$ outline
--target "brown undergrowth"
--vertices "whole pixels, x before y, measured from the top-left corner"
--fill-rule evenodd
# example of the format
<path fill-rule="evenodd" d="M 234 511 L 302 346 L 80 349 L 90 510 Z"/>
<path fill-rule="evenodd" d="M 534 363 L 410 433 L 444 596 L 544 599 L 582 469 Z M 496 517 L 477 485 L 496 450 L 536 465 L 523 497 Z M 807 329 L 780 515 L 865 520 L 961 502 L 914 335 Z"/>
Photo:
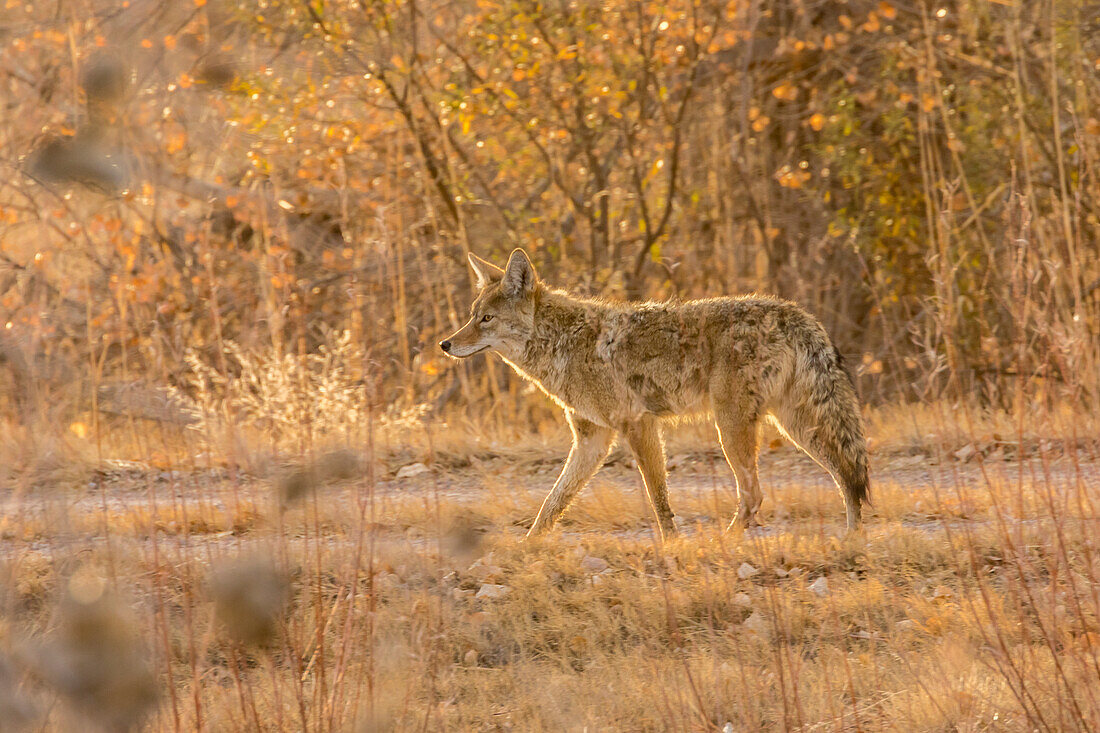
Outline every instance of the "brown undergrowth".
<path fill-rule="evenodd" d="M 2 543 L 4 708 L 30 729 L 67 729 L 78 719 L 111 730 L 909 730 L 1088 730 L 1100 723 L 1100 599 L 1097 594 L 1097 458 L 1094 443 L 1071 440 L 1075 422 L 1014 438 L 989 415 L 970 432 L 942 430 L 945 407 L 903 421 L 875 414 L 874 512 L 862 537 L 841 536 L 841 502 L 822 472 L 784 447 L 762 456 L 766 528 L 746 535 L 721 531 L 736 505 L 728 472 L 693 429 L 671 441 L 671 494 L 683 537 L 658 545 L 641 489 L 625 457 L 612 461 L 549 539 L 526 545 L 521 539 L 561 456 L 555 435 L 499 459 L 469 447 L 465 464 L 457 438 L 352 463 L 347 452 L 269 469 L 262 477 L 233 467 L 92 466 L 81 484 L 30 485 L 4 504 Z M 411 457 L 423 459 L 425 468 L 397 478 Z M 109 628 L 118 643 L 99 643 L 96 628 Z M 120 665 L 135 671 L 113 677 L 99 672 Z"/>

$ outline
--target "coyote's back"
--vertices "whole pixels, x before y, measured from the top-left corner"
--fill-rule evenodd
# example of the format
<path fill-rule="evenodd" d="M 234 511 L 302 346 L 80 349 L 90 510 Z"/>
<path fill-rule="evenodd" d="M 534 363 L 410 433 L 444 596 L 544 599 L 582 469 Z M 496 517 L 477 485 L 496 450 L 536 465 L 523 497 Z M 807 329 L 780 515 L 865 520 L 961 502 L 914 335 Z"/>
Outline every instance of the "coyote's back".
<path fill-rule="evenodd" d="M 635 454 L 663 531 L 675 532 L 667 497 L 660 419 L 705 413 L 713 415 L 725 455 L 737 479 L 740 504 L 736 523 L 753 525 L 761 500 L 756 464 L 760 420 L 766 418 L 833 475 L 845 498 L 849 529 L 860 525 L 861 505 L 868 500 L 866 445 L 855 392 L 838 354 L 818 320 L 795 304 L 767 296 L 726 297 L 679 303 L 645 303 L 618 305 L 577 298 L 539 283 L 526 254 L 516 249 L 504 271 L 471 256 L 481 291 L 471 309 L 471 320 L 440 347 L 459 358 L 486 350 L 496 351 L 524 377 L 531 380 L 564 408 L 576 439 L 565 468 L 534 523 L 532 533 L 549 528 L 606 456 L 616 435 L 623 433 Z"/>

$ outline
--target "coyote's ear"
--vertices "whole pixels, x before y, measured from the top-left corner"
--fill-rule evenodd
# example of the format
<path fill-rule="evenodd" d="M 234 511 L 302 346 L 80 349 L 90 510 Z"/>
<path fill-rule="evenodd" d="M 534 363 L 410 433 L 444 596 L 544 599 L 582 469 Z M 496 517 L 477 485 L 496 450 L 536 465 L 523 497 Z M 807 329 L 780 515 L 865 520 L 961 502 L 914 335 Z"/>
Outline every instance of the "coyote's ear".
<path fill-rule="evenodd" d="M 476 278 L 476 286 L 478 290 L 481 290 L 493 281 L 498 281 L 503 278 L 504 272 L 502 269 L 478 257 L 471 252 L 468 255 L 468 260 Z"/>
<path fill-rule="evenodd" d="M 505 295 L 512 297 L 526 294 L 533 290 L 537 281 L 537 275 L 526 253 L 521 249 L 516 248 L 511 254 L 505 268 L 502 283 L 502 289 Z"/>

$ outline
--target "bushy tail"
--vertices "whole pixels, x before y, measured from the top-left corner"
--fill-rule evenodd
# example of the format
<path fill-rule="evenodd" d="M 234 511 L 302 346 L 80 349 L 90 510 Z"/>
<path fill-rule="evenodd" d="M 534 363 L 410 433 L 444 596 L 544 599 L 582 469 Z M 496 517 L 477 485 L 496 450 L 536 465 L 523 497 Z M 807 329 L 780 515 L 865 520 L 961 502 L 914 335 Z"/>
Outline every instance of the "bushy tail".
<path fill-rule="evenodd" d="M 839 352 L 826 341 L 821 347 L 799 357 L 787 392 L 775 410 L 775 417 L 781 429 L 798 445 L 833 474 L 845 496 L 850 518 L 858 524 L 860 505 L 870 505 L 867 448 L 863 425 L 853 383 L 843 364 Z"/>

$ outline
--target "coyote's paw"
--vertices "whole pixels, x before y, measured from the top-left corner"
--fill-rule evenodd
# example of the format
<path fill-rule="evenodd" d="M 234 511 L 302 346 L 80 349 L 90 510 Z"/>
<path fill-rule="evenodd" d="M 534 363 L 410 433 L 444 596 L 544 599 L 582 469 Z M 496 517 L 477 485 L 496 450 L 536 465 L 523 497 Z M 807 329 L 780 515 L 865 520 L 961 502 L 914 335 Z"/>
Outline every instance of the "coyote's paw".
<path fill-rule="evenodd" d="M 532 543 L 541 539 L 548 533 L 550 527 L 536 524 L 531 527 L 526 534 L 523 541 L 527 544 Z"/>
<path fill-rule="evenodd" d="M 726 531 L 742 530 L 767 526 L 759 520 L 755 514 L 746 516 L 739 514 L 731 521 Z"/>

